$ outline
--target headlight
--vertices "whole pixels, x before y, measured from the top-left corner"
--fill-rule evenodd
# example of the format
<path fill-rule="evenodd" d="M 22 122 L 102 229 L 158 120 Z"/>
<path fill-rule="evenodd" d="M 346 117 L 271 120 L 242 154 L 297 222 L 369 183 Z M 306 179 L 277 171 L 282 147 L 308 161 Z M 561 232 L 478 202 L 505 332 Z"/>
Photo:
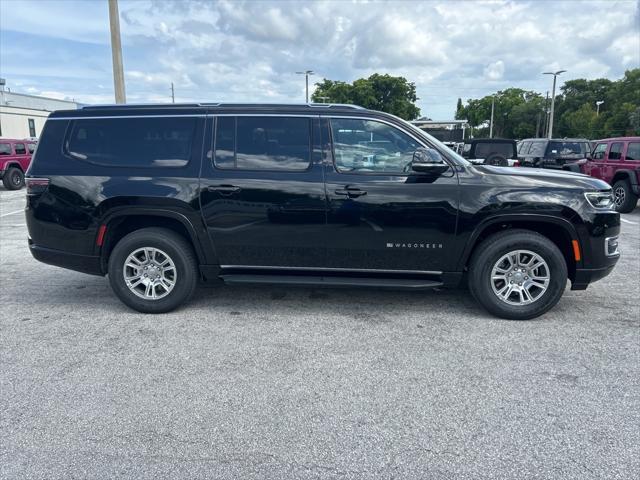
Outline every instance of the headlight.
<path fill-rule="evenodd" d="M 613 194 L 610 190 L 609 192 L 590 192 L 583 194 L 591 206 L 596 209 L 609 210 L 614 208 Z"/>

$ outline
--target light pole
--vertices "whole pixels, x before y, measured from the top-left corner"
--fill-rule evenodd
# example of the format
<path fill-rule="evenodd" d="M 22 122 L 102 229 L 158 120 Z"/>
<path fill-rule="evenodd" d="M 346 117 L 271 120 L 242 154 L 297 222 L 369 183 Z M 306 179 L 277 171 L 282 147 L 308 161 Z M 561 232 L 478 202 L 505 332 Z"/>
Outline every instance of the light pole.
<path fill-rule="evenodd" d="M 554 110 L 555 104 L 555 92 L 556 82 L 557 76 L 567 71 L 565 70 L 560 70 L 555 72 L 543 72 L 543 74 L 548 75 L 553 75 L 552 97 L 548 133 L 547 137 L 551 140 L 553 133 Z"/>
<path fill-rule="evenodd" d="M 495 99 L 495 95 L 493 95 L 492 98 L 491 114 L 490 123 L 490 127 L 489 138 L 493 138 L 493 133 L 494 115 Z"/>
<path fill-rule="evenodd" d="M 307 70 L 303 71 L 299 71 L 294 73 L 301 75 L 305 75 L 306 87 L 306 103 L 309 103 L 309 76 L 314 74 L 315 73 L 311 70 Z"/>
<path fill-rule="evenodd" d="M 605 102 L 601 100 L 599 101 L 594 102 L 596 103 L 597 111 L 597 116 L 599 116 L 599 111 L 600 105 L 601 105 Z"/>
<path fill-rule="evenodd" d="M 124 78 L 120 30 L 118 5 L 117 0 L 108 0 L 111 39 L 112 55 L 114 82 L 115 96 L 116 103 L 126 103 L 125 85 Z"/>

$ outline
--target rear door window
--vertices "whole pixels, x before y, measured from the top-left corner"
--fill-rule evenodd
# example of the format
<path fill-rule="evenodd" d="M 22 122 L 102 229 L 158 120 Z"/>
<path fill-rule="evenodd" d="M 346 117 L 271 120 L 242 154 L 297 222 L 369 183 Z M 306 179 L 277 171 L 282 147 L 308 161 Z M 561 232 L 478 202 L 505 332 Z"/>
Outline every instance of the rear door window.
<path fill-rule="evenodd" d="M 26 154 L 26 148 L 24 143 L 15 143 L 14 146 L 15 154 L 18 155 L 22 155 Z"/>
<path fill-rule="evenodd" d="M 620 160 L 623 147 L 623 143 L 621 142 L 615 142 L 617 143 L 612 143 L 611 146 L 608 157 L 609 160 Z"/>
<path fill-rule="evenodd" d="M 214 166 L 221 169 L 288 171 L 303 171 L 309 168 L 311 157 L 311 119 L 303 117 L 278 117 L 252 116 L 226 117 L 222 116 L 217 119 L 215 142 Z"/>
<path fill-rule="evenodd" d="M 110 119 L 90 119 L 74 121 L 66 143 L 66 154 L 75 159 L 106 166 L 129 167 L 133 168 L 148 167 L 182 167 L 188 164 L 194 140 L 197 118 L 193 117 L 137 118 L 122 117 Z"/>
<path fill-rule="evenodd" d="M 640 160 L 640 142 L 631 142 L 628 144 L 627 151 L 625 157 L 626 161 L 627 160 L 637 161 Z"/>

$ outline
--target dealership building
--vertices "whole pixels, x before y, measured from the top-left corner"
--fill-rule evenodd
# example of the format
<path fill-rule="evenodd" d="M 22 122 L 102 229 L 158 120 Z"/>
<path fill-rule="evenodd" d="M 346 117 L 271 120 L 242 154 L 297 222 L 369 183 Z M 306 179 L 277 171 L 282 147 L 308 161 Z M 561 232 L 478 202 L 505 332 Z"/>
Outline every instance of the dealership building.
<path fill-rule="evenodd" d="M 73 101 L 61 100 L 57 99 L 10 92 L 0 87 L 0 138 L 15 138 L 19 139 L 39 137 L 45 121 L 51 112 L 57 110 L 79 109 L 79 104 Z"/>

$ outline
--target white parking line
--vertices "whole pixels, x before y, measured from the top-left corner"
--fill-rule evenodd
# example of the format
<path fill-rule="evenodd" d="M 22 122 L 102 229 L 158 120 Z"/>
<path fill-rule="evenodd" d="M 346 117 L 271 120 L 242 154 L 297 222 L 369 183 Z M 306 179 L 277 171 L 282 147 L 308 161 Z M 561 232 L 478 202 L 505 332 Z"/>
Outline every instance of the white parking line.
<path fill-rule="evenodd" d="M 12 215 L 18 213 L 24 212 L 24 209 L 16 211 L 15 211 L 3 214 L 0 214 L 0 218 Z"/>
<path fill-rule="evenodd" d="M 638 225 L 638 223 L 627 220 L 623 218 L 620 218 L 621 221 L 628 224 L 634 225 Z"/>

